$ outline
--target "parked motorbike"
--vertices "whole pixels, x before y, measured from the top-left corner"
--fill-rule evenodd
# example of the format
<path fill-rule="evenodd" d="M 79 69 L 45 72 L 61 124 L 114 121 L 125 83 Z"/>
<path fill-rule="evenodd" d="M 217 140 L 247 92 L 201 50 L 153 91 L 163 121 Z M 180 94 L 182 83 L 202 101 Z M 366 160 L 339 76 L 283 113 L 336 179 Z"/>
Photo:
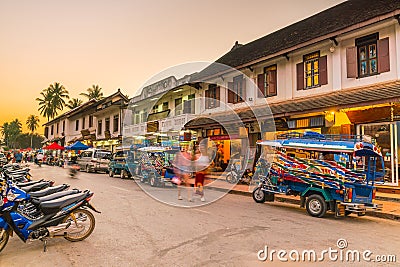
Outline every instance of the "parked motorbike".
<path fill-rule="evenodd" d="M 252 180 L 253 174 L 249 169 L 247 169 L 241 170 L 241 168 L 240 164 L 236 163 L 232 163 L 228 172 L 226 176 L 226 181 L 232 184 L 241 183 L 250 184 Z"/>
<path fill-rule="evenodd" d="M 15 232 L 20 239 L 25 242 L 28 240 L 39 240 L 43 241 L 45 252 L 47 245 L 47 239 L 55 237 L 63 237 L 67 240 L 72 242 L 84 240 L 93 232 L 95 225 L 95 219 L 89 209 L 99 213 L 90 203 L 94 193 L 87 191 L 69 195 L 39 203 L 37 211 L 41 214 L 37 218 L 33 219 L 28 215 L 23 213 L 18 209 L 19 205 L 25 201 L 29 200 L 30 196 L 23 191 L 11 186 L 7 181 L 2 181 L 2 192 L 0 200 L 0 252 L 4 249 L 12 232 Z"/>
<path fill-rule="evenodd" d="M 5 177 L 5 179 L 14 181 L 15 182 L 25 182 L 30 181 L 32 176 L 31 176 L 29 172 L 31 170 L 28 168 L 22 168 L 14 166 L 8 166 L 7 168 L 3 168 L 2 172 L 1 172 L 3 177 Z"/>

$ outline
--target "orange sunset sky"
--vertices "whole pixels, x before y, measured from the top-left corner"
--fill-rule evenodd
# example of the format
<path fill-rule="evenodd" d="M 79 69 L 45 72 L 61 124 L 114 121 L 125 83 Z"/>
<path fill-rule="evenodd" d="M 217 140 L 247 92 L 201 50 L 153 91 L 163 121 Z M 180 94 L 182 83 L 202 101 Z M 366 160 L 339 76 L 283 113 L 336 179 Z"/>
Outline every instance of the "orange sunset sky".
<path fill-rule="evenodd" d="M 231 49 L 236 40 L 244 44 L 342 2 L 337 0 L 252 0 L 248 1 L 230 0 L 204 0 L 200 1 L 168 0 L 139 1 L 133 0 L 70 0 L 66 1 L 44 0 L 0 0 L 0 124 L 18 118 L 24 123 L 30 114 L 39 115 L 36 99 L 42 90 L 54 82 L 61 82 L 69 92 L 71 97 L 80 97 L 79 93 L 83 92 L 94 84 L 99 84 L 106 96 L 121 88 L 122 92 L 131 96 L 151 77 L 166 68 L 187 62 L 215 60 Z M 41 124 L 47 120 L 40 116 Z"/>

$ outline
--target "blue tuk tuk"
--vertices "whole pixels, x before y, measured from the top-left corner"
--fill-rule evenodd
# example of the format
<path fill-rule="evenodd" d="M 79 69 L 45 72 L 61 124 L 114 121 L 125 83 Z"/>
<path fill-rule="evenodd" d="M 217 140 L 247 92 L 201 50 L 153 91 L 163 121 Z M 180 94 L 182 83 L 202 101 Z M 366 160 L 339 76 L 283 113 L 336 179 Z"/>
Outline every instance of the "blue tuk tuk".
<path fill-rule="evenodd" d="M 374 203 L 376 191 L 375 185 L 376 181 L 383 180 L 385 174 L 383 158 L 379 147 L 358 137 L 345 138 L 341 137 L 310 134 L 291 136 L 281 139 L 262 141 L 258 143 L 263 151 L 260 160 L 266 162 L 269 169 L 266 174 L 259 176 L 260 181 L 258 186 L 253 191 L 253 198 L 258 204 L 267 201 L 274 201 L 274 194 L 282 194 L 300 196 L 300 206 L 305 207 L 309 215 L 316 217 L 323 217 L 327 211 L 332 211 L 337 216 L 345 216 L 354 213 L 360 216 L 365 215 L 367 208 L 381 210 L 382 206 Z"/>

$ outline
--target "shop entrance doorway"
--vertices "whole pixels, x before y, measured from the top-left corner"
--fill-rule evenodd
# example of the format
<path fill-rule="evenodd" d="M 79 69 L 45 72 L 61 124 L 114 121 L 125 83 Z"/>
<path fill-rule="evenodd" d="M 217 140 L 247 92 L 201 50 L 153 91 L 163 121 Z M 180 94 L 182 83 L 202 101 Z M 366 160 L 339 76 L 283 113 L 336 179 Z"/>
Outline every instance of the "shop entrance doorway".
<path fill-rule="evenodd" d="M 399 186 L 399 162 L 398 164 L 399 156 L 398 158 L 399 145 L 398 141 L 399 137 L 399 130 L 400 122 L 387 122 L 385 123 L 381 123 L 363 124 L 357 126 L 357 134 L 366 135 L 370 136 L 377 141 L 376 142 L 381 149 L 385 164 L 385 185 L 395 186 Z"/>

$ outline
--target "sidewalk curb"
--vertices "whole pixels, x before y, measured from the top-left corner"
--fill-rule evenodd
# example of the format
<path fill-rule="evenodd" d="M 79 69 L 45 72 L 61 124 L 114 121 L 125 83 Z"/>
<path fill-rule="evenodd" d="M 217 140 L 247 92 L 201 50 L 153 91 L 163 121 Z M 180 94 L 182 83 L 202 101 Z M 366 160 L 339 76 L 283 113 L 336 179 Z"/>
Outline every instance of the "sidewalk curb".
<path fill-rule="evenodd" d="M 386 197 L 380 196 L 376 196 L 375 199 L 377 200 L 384 201 L 393 202 L 400 203 L 400 198 Z"/>
<path fill-rule="evenodd" d="M 400 215 L 382 212 L 376 211 L 366 211 L 366 216 L 379 218 L 397 221 L 400 221 Z M 207 189 L 223 192 L 226 192 L 230 194 L 240 195 L 250 197 L 252 197 L 252 192 L 248 192 L 230 189 L 226 189 L 217 187 L 214 187 L 208 186 Z M 286 203 L 291 204 L 300 205 L 300 200 L 296 199 L 288 198 L 281 195 L 276 195 L 275 197 L 275 201 L 278 202 Z M 397 198 L 378 197 L 375 199 L 385 201 L 400 202 Z M 386 200 L 389 199 L 391 200 Z"/>

